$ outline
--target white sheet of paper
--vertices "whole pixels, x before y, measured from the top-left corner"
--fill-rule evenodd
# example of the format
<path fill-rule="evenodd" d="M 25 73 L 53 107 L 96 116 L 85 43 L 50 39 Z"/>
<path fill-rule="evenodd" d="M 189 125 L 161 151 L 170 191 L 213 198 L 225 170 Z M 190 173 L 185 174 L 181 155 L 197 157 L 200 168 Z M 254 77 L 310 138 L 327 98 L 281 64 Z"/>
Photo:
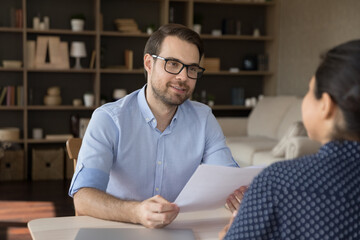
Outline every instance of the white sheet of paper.
<path fill-rule="evenodd" d="M 180 208 L 181 212 L 206 210 L 209 209 L 218 208 L 224 205 L 228 196 L 235 190 L 241 186 L 247 186 L 252 182 L 253 178 L 259 174 L 264 168 L 264 166 L 255 166 L 240 168 L 229 167 L 210 165 L 200 165 L 180 193 L 175 202 Z"/>

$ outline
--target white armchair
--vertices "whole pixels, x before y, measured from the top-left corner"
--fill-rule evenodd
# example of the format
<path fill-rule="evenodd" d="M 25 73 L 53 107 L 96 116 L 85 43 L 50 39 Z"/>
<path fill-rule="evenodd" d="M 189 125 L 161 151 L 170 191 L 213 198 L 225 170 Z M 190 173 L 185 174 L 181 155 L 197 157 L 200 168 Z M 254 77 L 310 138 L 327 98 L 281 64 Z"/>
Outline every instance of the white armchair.
<path fill-rule="evenodd" d="M 302 121 L 301 114 L 301 107 L 302 99 L 292 96 L 278 96 L 276 97 L 265 97 L 255 107 L 248 118 L 230 117 L 225 117 L 217 118 L 219 123 L 223 130 L 228 145 L 234 158 L 240 166 L 261 165 L 268 165 L 277 161 L 294 158 L 309 154 L 315 153 L 321 144 L 311 140 L 307 137 L 304 128 L 302 131 L 298 128 L 303 124 L 294 124 Z"/>

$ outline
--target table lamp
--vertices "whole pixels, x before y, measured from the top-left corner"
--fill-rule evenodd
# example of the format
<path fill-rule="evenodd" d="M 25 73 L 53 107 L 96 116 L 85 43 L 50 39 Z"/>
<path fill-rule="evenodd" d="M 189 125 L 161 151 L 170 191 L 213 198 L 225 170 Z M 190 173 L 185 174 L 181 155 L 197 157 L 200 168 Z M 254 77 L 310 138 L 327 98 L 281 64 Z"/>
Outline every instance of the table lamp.
<path fill-rule="evenodd" d="M 70 56 L 75 58 L 76 60 L 76 62 L 74 68 L 76 69 L 80 69 L 82 68 L 80 62 L 80 58 L 85 57 L 87 56 L 85 47 L 85 43 L 84 42 L 74 41 L 71 45 Z"/>

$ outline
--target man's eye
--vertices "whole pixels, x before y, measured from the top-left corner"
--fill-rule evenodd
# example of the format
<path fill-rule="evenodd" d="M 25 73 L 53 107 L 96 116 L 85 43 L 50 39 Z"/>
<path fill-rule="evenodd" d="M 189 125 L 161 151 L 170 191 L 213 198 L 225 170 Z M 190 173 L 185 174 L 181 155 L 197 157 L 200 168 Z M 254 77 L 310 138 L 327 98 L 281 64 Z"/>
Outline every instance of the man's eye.
<path fill-rule="evenodd" d="M 189 71 L 196 72 L 200 71 L 198 70 L 200 69 L 196 66 L 190 66 L 189 69 Z"/>
<path fill-rule="evenodd" d="M 179 63 L 175 61 L 169 61 L 168 63 L 171 67 L 175 67 L 179 66 Z"/>

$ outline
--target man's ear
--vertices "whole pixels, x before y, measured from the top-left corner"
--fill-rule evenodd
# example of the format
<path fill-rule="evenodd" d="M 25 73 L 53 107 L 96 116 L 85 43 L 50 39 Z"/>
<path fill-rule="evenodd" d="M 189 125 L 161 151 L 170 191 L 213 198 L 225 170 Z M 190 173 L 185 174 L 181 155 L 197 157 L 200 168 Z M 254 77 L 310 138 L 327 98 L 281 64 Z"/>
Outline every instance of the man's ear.
<path fill-rule="evenodd" d="M 144 57 L 144 67 L 147 72 L 148 76 L 151 73 L 153 64 L 153 58 L 154 57 L 150 56 L 150 54 L 145 54 Z"/>
<path fill-rule="evenodd" d="M 336 105 L 329 94 L 325 92 L 322 94 L 321 101 L 321 114 L 325 120 L 326 119 L 333 118 L 335 115 Z"/>

